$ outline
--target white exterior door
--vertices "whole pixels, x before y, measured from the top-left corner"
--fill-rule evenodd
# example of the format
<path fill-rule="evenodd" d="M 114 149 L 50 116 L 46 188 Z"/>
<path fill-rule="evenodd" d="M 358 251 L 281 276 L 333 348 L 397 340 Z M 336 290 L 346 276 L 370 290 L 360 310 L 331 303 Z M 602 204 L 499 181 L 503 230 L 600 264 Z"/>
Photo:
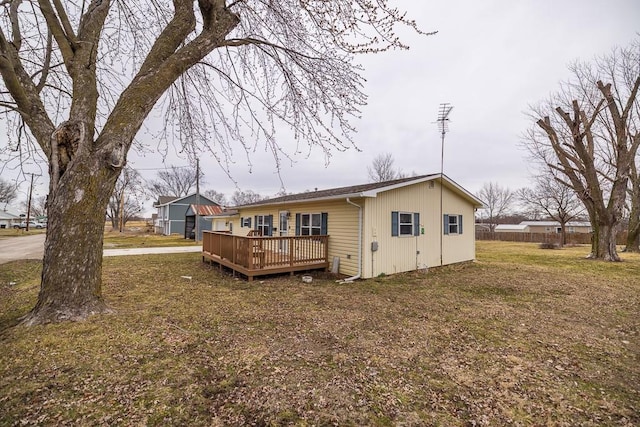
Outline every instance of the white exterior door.
<path fill-rule="evenodd" d="M 279 236 L 287 236 L 288 234 L 289 223 L 290 213 L 287 211 L 279 211 Z M 288 252 L 288 241 L 285 239 L 279 241 L 279 250 L 282 252 Z"/>

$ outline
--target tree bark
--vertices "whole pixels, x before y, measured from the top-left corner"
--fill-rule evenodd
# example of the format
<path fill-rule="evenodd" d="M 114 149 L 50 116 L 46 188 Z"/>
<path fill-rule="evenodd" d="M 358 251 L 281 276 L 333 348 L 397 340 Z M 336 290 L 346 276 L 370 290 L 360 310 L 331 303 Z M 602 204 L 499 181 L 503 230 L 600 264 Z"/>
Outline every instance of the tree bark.
<path fill-rule="evenodd" d="M 630 228 L 628 233 L 627 240 L 625 248 L 625 252 L 629 252 L 638 253 L 640 252 L 640 223 L 637 223 L 634 229 Z"/>
<path fill-rule="evenodd" d="M 617 225 L 604 224 L 600 223 L 593 227 L 593 232 L 592 251 L 588 258 L 597 259 L 608 261 L 617 262 L 621 261 L 616 248 L 616 243 L 618 227 Z"/>
<path fill-rule="evenodd" d="M 634 162 L 631 167 L 631 190 L 630 192 L 631 206 L 628 225 L 628 231 L 625 252 L 633 252 L 637 253 L 640 252 L 640 177 L 637 166 Z"/>
<path fill-rule="evenodd" d="M 566 221 L 560 221 L 561 231 L 560 247 L 564 247 L 565 246 L 567 242 L 566 233 Z"/>
<path fill-rule="evenodd" d="M 48 204 L 48 225 L 45 245 L 41 286 L 37 304 L 34 308 L 22 321 L 25 326 L 70 320 L 81 320 L 93 314 L 111 312 L 101 295 L 103 238 L 105 225 L 105 208 L 115 185 L 119 170 L 113 169 L 101 159 L 102 156 L 91 153 L 79 153 L 69 165 L 55 188 L 52 180 Z"/>

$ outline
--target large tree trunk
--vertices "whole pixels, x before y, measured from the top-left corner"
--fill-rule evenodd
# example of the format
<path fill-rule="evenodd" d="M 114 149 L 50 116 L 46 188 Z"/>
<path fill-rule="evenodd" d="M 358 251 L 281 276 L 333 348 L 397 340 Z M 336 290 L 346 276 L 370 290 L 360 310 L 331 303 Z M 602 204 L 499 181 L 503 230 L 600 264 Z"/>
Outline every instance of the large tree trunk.
<path fill-rule="evenodd" d="M 638 169 L 636 164 L 632 162 L 631 169 L 631 193 L 630 191 L 631 206 L 629 218 L 627 239 L 626 243 L 625 252 L 640 252 L 640 177 L 638 173 Z"/>
<path fill-rule="evenodd" d="M 625 252 L 633 252 L 637 253 L 640 252 L 640 222 L 636 217 L 635 221 L 629 220 L 629 227 L 626 244 Z"/>
<path fill-rule="evenodd" d="M 603 224 L 595 224 L 593 227 L 592 251 L 588 258 L 599 259 L 606 261 L 614 261 L 616 262 L 621 261 L 616 249 L 617 225 Z"/>
<path fill-rule="evenodd" d="M 91 153 L 87 155 L 77 154 L 57 185 L 51 184 L 48 206 L 49 219 L 45 245 L 41 287 L 36 307 L 23 319 L 23 324 L 29 325 L 71 320 L 81 320 L 93 314 L 110 312 L 101 294 L 102 274 L 103 239 L 105 224 L 105 214 L 108 200 L 113 190 L 119 171 L 105 164 L 101 157 Z"/>

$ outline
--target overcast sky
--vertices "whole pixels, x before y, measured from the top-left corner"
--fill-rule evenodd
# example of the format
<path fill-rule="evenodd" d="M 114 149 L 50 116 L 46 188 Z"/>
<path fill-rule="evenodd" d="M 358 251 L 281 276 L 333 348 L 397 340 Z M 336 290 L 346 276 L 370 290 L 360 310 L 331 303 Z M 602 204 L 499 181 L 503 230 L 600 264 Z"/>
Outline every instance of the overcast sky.
<path fill-rule="evenodd" d="M 362 118 L 354 122 L 358 131 L 354 139 L 361 151 L 335 152 L 327 166 L 320 150 L 295 158 L 295 164 L 283 163 L 281 174 L 287 193 L 364 183 L 368 181 L 367 166 L 380 153 L 392 153 L 396 167 L 406 173 L 426 174 L 440 172 L 440 135 L 436 121 L 440 104 L 449 103 L 453 106 L 444 151 L 444 170 L 447 175 L 474 194 L 485 182 L 493 181 L 513 189 L 526 186 L 531 172 L 528 168 L 526 154 L 519 145 L 521 135 L 531 124 L 525 114 L 529 105 L 543 99 L 570 75 L 566 66 L 576 59 L 585 60 L 608 53 L 614 46 L 625 46 L 640 33 L 640 0 L 555 0 L 459 0 L 443 1 L 389 0 L 408 13 L 424 31 L 438 31 L 437 35 L 426 37 L 403 31 L 403 40 L 412 47 L 407 51 L 397 51 L 355 58 L 365 67 L 367 106 L 362 109 Z M 253 168 L 251 174 L 243 155 L 239 157 L 231 172 L 239 187 L 272 197 L 281 186 L 271 155 L 259 150 L 252 157 Z M 229 196 L 237 187 L 212 159 L 203 156 L 200 160 L 206 182 L 201 189 L 214 189 Z M 131 152 L 129 165 L 140 170 L 146 180 L 153 180 L 156 172 L 147 169 L 162 166 L 161 155 L 148 154 L 143 158 Z M 188 165 L 187 159 L 171 154 L 166 165 Z M 145 212 L 152 212 L 150 201 Z"/>

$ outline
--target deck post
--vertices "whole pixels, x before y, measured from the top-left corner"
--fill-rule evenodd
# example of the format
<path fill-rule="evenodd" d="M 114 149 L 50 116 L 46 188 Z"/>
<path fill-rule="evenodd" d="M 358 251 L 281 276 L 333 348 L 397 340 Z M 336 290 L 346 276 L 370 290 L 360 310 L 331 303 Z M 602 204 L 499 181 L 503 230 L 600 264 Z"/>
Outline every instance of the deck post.
<path fill-rule="evenodd" d="M 289 249 L 289 262 L 290 266 L 293 266 L 294 262 L 294 244 L 297 242 L 293 239 L 291 239 L 290 238 L 288 247 Z"/>

